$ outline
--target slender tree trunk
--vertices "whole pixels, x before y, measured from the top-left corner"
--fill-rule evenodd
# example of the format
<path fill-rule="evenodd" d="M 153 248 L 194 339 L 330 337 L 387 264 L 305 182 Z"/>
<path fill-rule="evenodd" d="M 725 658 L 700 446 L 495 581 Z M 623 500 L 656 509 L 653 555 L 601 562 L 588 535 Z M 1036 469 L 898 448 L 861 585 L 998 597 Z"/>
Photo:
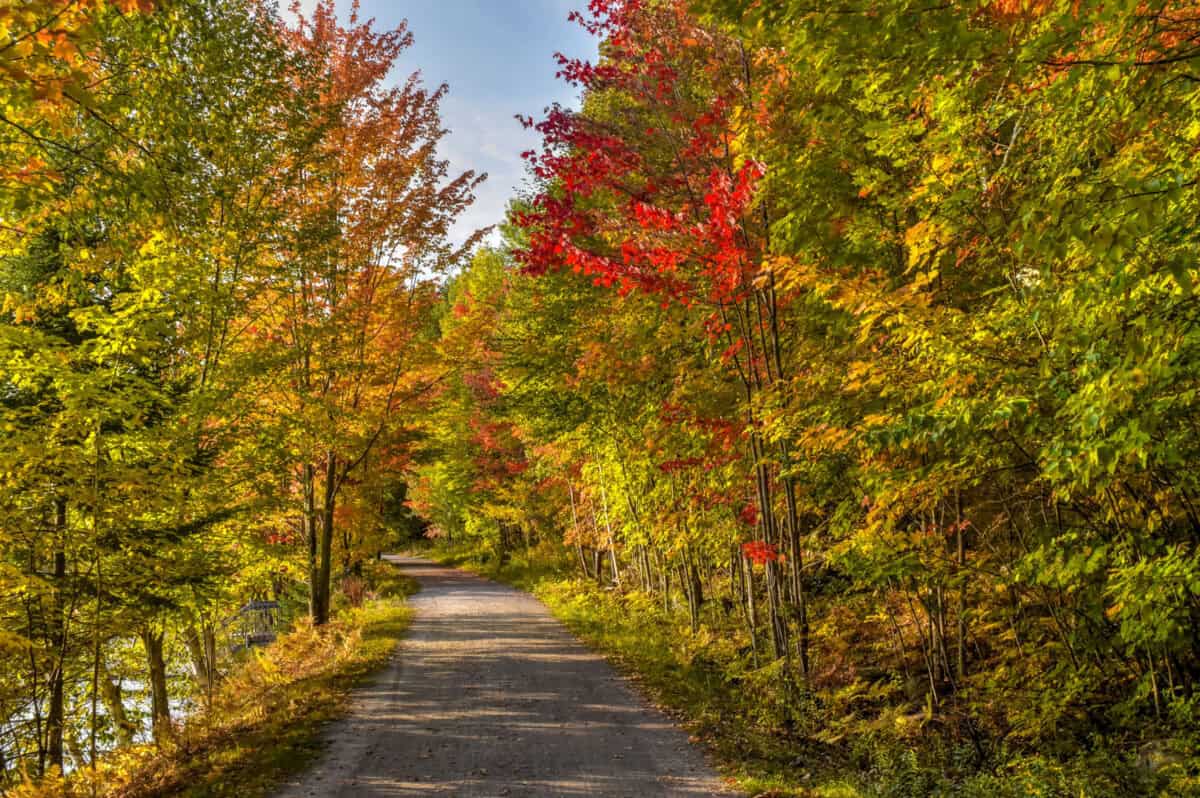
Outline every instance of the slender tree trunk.
<path fill-rule="evenodd" d="M 97 767 L 98 759 L 97 733 L 100 671 L 102 664 L 102 637 L 100 633 L 100 624 L 103 590 L 103 561 L 101 557 L 97 537 L 93 537 L 93 552 L 95 559 L 95 584 L 92 644 L 92 666 L 90 700 L 90 717 L 88 738 L 89 758 L 89 765 L 94 774 Z M 99 505 L 98 491 L 95 492 L 94 514 Z M 94 523 L 97 516 L 93 515 Z"/>
<path fill-rule="evenodd" d="M 591 578 L 580 535 L 577 510 L 573 487 L 568 479 L 567 484 L 570 501 L 573 534 L 575 541 L 575 546 L 583 575 L 585 579 Z"/>
<path fill-rule="evenodd" d="M 208 647 L 206 643 L 207 629 L 203 633 L 194 621 L 185 626 L 183 632 L 183 638 L 190 657 L 196 683 L 206 696 L 210 695 L 214 681 L 213 662 L 209 657 Z"/>
<path fill-rule="evenodd" d="M 958 599 L 956 611 L 957 621 L 957 635 L 956 668 L 957 677 L 960 682 L 966 675 L 966 640 L 967 636 L 966 597 L 967 587 L 965 535 L 965 524 L 962 513 L 962 505 L 961 494 L 956 491 L 955 499 L 957 564 L 959 571 L 959 582 Z"/>
<path fill-rule="evenodd" d="M 307 547 L 310 594 L 309 592 L 309 615 L 315 620 L 318 614 L 318 607 L 322 604 L 318 564 L 319 537 L 315 501 L 315 469 L 312 463 L 305 463 L 302 468 L 301 481 L 303 500 L 303 524 Z"/>
<path fill-rule="evenodd" d="M 764 564 L 764 579 L 768 604 L 771 629 L 772 655 L 777 659 L 785 657 L 789 654 L 787 639 L 787 630 L 781 612 L 780 585 L 778 576 L 779 570 L 776 562 L 769 561 Z"/>
<path fill-rule="evenodd" d="M 802 676 L 807 680 L 810 668 L 810 632 L 806 591 L 803 580 L 803 557 L 799 529 L 799 516 L 795 494 L 795 482 L 788 478 L 784 483 L 787 512 L 787 524 L 788 540 L 791 558 L 790 567 L 792 598 L 795 603 L 797 615 L 797 630 L 796 649 L 800 664 Z"/>
<path fill-rule="evenodd" d="M 644 544 L 639 544 L 638 549 L 638 558 L 640 566 L 640 580 L 642 584 L 642 589 L 646 592 L 651 592 L 653 588 L 653 568 L 647 548 Z"/>
<path fill-rule="evenodd" d="M 701 608 L 704 602 L 704 594 L 702 582 L 689 546 L 684 552 L 684 562 L 681 573 L 681 578 L 686 586 L 692 633 L 699 632 Z"/>
<path fill-rule="evenodd" d="M 617 558 L 615 550 L 615 539 L 609 515 L 606 493 L 603 483 L 603 474 L 601 474 L 601 479 L 600 483 L 601 490 L 602 506 L 607 533 L 612 572 L 612 578 L 614 585 L 620 585 L 620 575 Z"/>
<path fill-rule="evenodd" d="M 671 570 L 665 554 L 660 554 L 659 558 L 660 562 L 661 582 L 663 597 L 663 602 L 664 612 L 669 615 L 673 609 L 673 605 L 671 595 Z"/>
<path fill-rule="evenodd" d="M 603 584 L 603 571 L 602 562 L 604 558 L 605 550 L 597 546 L 593 551 L 593 562 L 595 578 L 598 584 Z M 595 512 L 594 503 L 591 506 L 591 514 L 593 525 L 593 531 L 598 535 L 600 527 L 598 519 Z M 611 543 L 608 549 L 611 550 Z"/>
<path fill-rule="evenodd" d="M 39 777 L 45 774 L 46 760 L 46 739 L 43 733 L 44 731 L 42 703 L 40 691 L 40 670 L 38 664 L 36 646 L 31 642 L 27 649 L 29 661 L 29 695 L 32 708 L 34 736 L 37 747 L 37 767 L 36 772 Z M 28 640 L 33 641 L 35 633 L 32 613 L 29 603 L 26 604 Z"/>
<path fill-rule="evenodd" d="M 220 678 L 218 666 L 216 636 L 215 630 L 212 623 L 206 621 L 202 625 L 202 638 L 207 662 L 209 663 L 209 680 L 208 684 L 209 702 L 211 703 L 213 689 Z"/>
<path fill-rule="evenodd" d="M 49 677 L 49 704 L 46 721 L 47 744 L 46 745 L 48 764 L 61 770 L 64 763 L 64 719 L 66 648 L 66 626 L 64 597 L 66 569 L 66 555 L 63 549 L 66 523 L 66 501 L 60 498 L 54 501 L 54 527 L 55 549 L 53 556 L 53 604 L 51 612 L 49 635 L 51 645 L 55 652 L 56 663 Z"/>
<path fill-rule="evenodd" d="M 327 624 L 330 616 L 332 561 L 332 546 L 334 534 L 334 516 L 336 496 L 336 476 L 337 460 L 334 452 L 330 449 L 326 454 L 326 462 L 324 486 L 324 499 L 320 529 L 319 560 L 317 576 L 320 600 L 313 615 L 313 623 L 319 626 Z"/>
<path fill-rule="evenodd" d="M 164 633 L 155 632 L 147 628 L 141 633 L 147 657 L 152 707 L 152 728 L 155 741 L 160 743 L 170 735 L 171 724 L 164 653 Z"/>
<path fill-rule="evenodd" d="M 694 568 L 685 550 L 684 562 L 680 563 L 679 568 L 680 583 L 688 606 L 690 631 L 695 635 L 699 630 L 700 586 L 698 578 L 695 574 Z"/>
<path fill-rule="evenodd" d="M 765 459 L 764 447 L 760 433 L 752 427 L 750 437 L 751 451 L 755 469 L 757 495 L 759 507 L 759 532 L 761 540 L 772 545 L 779 546 L 779 538 L 777 525 L 773 510 L 771 478 Z M 784 622 L 780 615 L 780 602 L 774 564 L 768 561 L 764 569 L 764 582 L 766 589 L 766 600 L 772 653 L 775 658 L 784 657 L 788 652 Z"/>
<path fill-rule="evenodd" d="M 498 533 L 498 550 L 497 554 L 499 566 L 504 566 L 509 560 L 510 537 L 508 524 L 504 521 L 497 521 Z"/>
<path fill-rule="evenodd" d="M 759 662 L 757 631 L 757 616 L 753 575 L 753 566 L 738 552 L 739 571 L 743 587 L 746 617 L 752 645 L 752 650 L 756 668 Z"/>
<path fill-rule="evenodd" d="M 113 731 L 119 747 L 127 747 L 133 744 L 134 738 L 134 724 L 129 721 L 124 705 L 121 687 L 108 670 L 102 666 L 102 677 L 100 682 L 101 698 L 113 727 Z"/>

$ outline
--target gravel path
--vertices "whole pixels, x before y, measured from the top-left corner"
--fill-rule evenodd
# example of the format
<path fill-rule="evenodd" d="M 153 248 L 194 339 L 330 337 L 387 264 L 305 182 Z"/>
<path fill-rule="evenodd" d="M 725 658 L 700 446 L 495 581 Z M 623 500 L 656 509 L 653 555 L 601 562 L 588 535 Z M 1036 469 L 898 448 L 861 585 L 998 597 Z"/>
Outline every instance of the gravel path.
<path fill-rule="evenodd" d="M 727 794 L 701 755 L 662 713 L 649 707 L 603 659 L 582 646 L 531 595 L 416 558 L 392 557 L 423 589 L 410 600 L 416 615 L 407 636 L 383 673 L 356 693 L 349 716 L 326 730 L 327 748 L 313 769 L 299 781 L 284 787 L 278 798 L 307 798 L 331 796 L 606 796 L 694 798 Z"/>

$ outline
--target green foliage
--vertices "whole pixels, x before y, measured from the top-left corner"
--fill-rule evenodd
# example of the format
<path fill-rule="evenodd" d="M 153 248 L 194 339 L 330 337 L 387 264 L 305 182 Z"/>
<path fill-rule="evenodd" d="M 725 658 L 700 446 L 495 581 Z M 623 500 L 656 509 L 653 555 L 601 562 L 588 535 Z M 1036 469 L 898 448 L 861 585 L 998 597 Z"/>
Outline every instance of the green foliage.
<path fill-rule="evenodd" d="M 816 728 L 830 726 L 830 719 L 860 701 L 894 700 L 887 689 L 875 696 L 868 690 L 836 697 L 807 696 L 785 686 L 780 662 L 754 667 L 735 627 L 713 628 L 695 636 L 685 630 L 683 608 L 667 613 L 653 595 L 609 591 L 571 575 L 568 561 L 517 556 L 501 567 L 485 551 L 465 545 L 439 546 L 425 551 L 442 563 L 464 567 L 534 593 L 575 633 L 602 652 L 656 702 L 680 719 L 692 734 L 715 752 L 723 769 L 747 794 L 831 798 L 902 798 L 920 795 L 966 798 L 1037 796 L 1058 798 L 1196 794 L 1193 780 L 1181 776 L 1180 758 L 1166 750 L 1156 756 L 1173 763 L 1157 775 L 1147 768 L 1148 751 L 1138 756 L 1113 750 L 1097 739 L 1091 751 L 1062 758 L 1031 752 L 995 753 L 996 769 L 978 769 L 978 752 L 967 743 L 934 736 L 899 736 L 885 728 L 874 731 L 855 730 L 849 746 L 821 745 L 808 735 Z"/>
<path fill-rule="evenodd" d="M 288 26 L 274 4 L 247 0 L 124 1 L 67 3 L 0 3 L 0 384 L 0 788 L 85 769 L 153 737 L 165 748 L 183 716 L 208 706 L 246 637 L 237 632 L 250 616 L 269 614 L 258 636 L 285 630 L 306 610 L 323 622 L 333 602 L 360 606 L 369 592 L 362 567 L 418 522 L 407 509 L 404 468 L 416 430 L 404 421 L 437 380 L 428 357 L 437 287 L 427 272 L 446 268 L 459 253 L 444 237 L 478 181 L 471 174 L 454 177 L 436 153 L 441 90 L 426 90 L 417 79 L 393 90 L 383 80 L 410 39 L 405 30 L 382 32 L 357 19 L 344 31 L 329 2 L 317 4 L 310 26 Z M 381 591 L 403 596 L 406 586 L 383 578 Z"/>
<path fill-rule="evenodd" d="M 1188 710 L 1200 681 L 1200 527 L 1196 415 L 1195 158 L 1200 115 L 1192 68 L 1200 19 L 1188 3 L 981 2 L 663 2 L 592 4 L 589 24 L 604 39 L 600 64 L 563 63 L 585 96 L 578 114 L 552 109 L 540 125 L 533 195 L 514 208 L 508 250 L 477 259 L 452 286 L 441 342 L 466 380 L 445 411 L 459 420 L 426 473 L 446 477 L 427 495 L 429 514 L 452 509 L 460 533 L 489 545 L 502 566 L 522 541 L 556 545 L 593 589 L 573 586 L 570 613 L 596 612 L 588 634 L 624 651 L 625 613 L 669 640 L 736 633 L 736 652 L 716 657 L 725 691 L 749 698 L 744 714 L 801 755 L 818 742 L 860 772 L 844 779 L 845 794 L 1173 794 L 1191 791 L 1200 765 Z M 659 652 L 646 672 L 680 657 Z"/>

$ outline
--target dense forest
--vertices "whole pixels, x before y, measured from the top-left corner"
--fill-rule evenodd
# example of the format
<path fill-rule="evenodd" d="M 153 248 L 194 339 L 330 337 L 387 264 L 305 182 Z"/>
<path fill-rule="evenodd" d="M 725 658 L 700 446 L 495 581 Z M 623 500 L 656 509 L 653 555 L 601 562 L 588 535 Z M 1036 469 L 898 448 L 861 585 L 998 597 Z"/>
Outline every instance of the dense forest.
<path fill-rule="evenodd" d="M 416 76 L 397 85 L 385 79 L 412 36 L 404 28 L 383 32 L 356 18 L 340 25 L 329 2 L 296 24 L 285 24 L 273 8 L 238 0 L 75 2 L 37 0 L 0 5 L 0 297 L 0 586 L 0 772 L 5 782 L 93 765 L 107 750 L 170 737 L 177 716 L 209 700 L 243 628 L 237 611 L 255 600 L 276 616 L 310 615 L 316 627 L 329 621 L 335 594 L 361 594 L 360 569 L 408 519 L 402 471 L 412 454 L 414 413 L 440 378 L 428 319 L 438 297 L 437 276 L 460 256 L 445 234 L 481 178 L 455 173 L 437 155 L 443 87 L 426 88 Z"/>
<path fill-rule="evenodd" d="M 600 41 L 596 62 L 559 57 L 558 76 L 581 93 L 581 104 L 519 118 L 543 143 L 524 155 L 531 178 L 495 235 L 454 242 L 448 232 L 482 178 L 439 158 L 441 88 L 387 77 L 412 35 L 337 16 L 330 1 L 296 22 L 253 0 L 29 0 L 0 6 L 0 765 L 5 784 L 86 768 L 121 747 L 168 742 L 181 714 L 200 710 L 233 664 L 237 610 L 259 601 L 296 624 L 327 625 L 340 606 L 361 602 L 371 559 L 417 532 L 487 563 L 553 570 L 562 591 L 671 651 L 672 679 L 702 679 L 713 701 L 773 741 L 771 753 L 734 741 L 785 789 L 808 795 L 1185 795 L 1200 788 L 1200 303 L 1197 299 L 1200 9 L 1190 2 L 995 0 L 934 4 L 912 0 L 595 0 L 572 18 Z M 840 775 L 837 790 L 820 787 L 819 762 Z"/>
<path fill-rule="evenodd" d="M 838 745 L 892 736 L 930 754 L 943 773 L 996 772 L 1026 754 L 1014 794 L 1133 794 L 1148 788 L 1130 752 L 1156 767 L 1195 754 L 1200 653 L 1200 488 L 1194 477 L 1197 448 L 1196 164 L 1200 137 L 1200 10 L 1187 3 L 980 2 L 647 2 L 594 2 L 582 23 L 603 40 L 599 64 L 562 59 L 559 76 L 583 89 L 582 111 L 554 108 L 533 124 L 545 145 L 526 155 L 539 187 L 513 206 L 505 251 L 481 254 L 451 285 L 441 344 L 459 382 L 436 410 L 440 458 L 418 469 L 416 503 L 446 536 L 480 536 L 502 550 L 561 538 L 591 579 L 680 608 L 665 619 L 712 641 L 689 649 L 783 734 Z M 1115 751 L 1108 775 L 1074 781 L 1049 762 Z M 1178 775 L 1167 794 L 1196 789 L 1195 776 Z"/>

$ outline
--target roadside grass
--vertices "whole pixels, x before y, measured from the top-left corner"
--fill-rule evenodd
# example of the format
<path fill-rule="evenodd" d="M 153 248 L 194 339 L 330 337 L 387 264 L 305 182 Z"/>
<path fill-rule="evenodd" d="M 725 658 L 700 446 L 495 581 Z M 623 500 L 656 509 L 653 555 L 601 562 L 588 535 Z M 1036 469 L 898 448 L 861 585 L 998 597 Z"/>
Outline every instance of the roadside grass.
<path fill-rule="evenodd" d="M 852 792 L 813 792 L 798 780 L 802 774 L 791 766 L 799 754 L 798 741 L 765 726 L 712 654 L 716 648 L 736 656 L 736 643 L 705 633 L 695 637 L 678 631 L 687 624 L 646 593 L 615 591 L 581 578 L 572 562 L 559 554 L 540 550 L 514 552 L 503 564 L 487 549 L 445 544 L 431 546 L 418 552 L 443 564 L 455 566 L 534 594 L 578 637 L 605 655 L 617 669 L 637 684 L 653 703 L 676 720 L 711 752 L 730 785 L 751 795 L 786 796 L 817 795 L 841 798 L 857 794 Z"/>
<path fill-rule="evenodd" d="M 267 647 L 257 650 L 220 684 L 210 706 L 187 718 L 170 741 L 161 746 L 140 745 L 104 757 L 95 771 L 82 770 L 65 779 L 47 780 L 38 785 L 20 785 L 7 794 L 13 798 L 69 797 L 140 798 L 171 796 L 181 798 L 259 798 L 267 795 L 283 780 L 306 769 L 319 754 L 321 727 L 345 712 L 351 690 L 386 663 L 409 624 L 411 612 L 404 599 L 416 591 L 416 582 L 388 565 L 374 580 L 376 597 L 357 607 L 344 607 L 324 629 L 317 630 L 305 621 Z"/>
<path fill-rule="evenodd" d="M 664 608 L 660 599 L 636 590 L 617 590 L 580 577 L 577 566 L 560 550 L 544 548 L 514 552 L 502 565 L 488 549 L 440 544 L 422 550 L 421 554 L 533 593 L 576 635 L 599 651 L 710 751 L 730 786 L 756 798 L 915 798 L 923 796 L 958 798 L 1124 798 L 1128 796 L 1200 796 L 1200 781 L 1183 771 L 1155 775 L 1142 768 L 1129 753 L 1103 746 L 1063 759 L 1037 751 L 998 751 L 989 767 L 967 766 L 964 752 L 948 747 L 941 738 L 927 739 L 882 728 L 827 743 L 821 741 L 830 725 L 839 722 L 830 700 L 780 688 L 779 662 L 755 667 L 748 640 L 714 613 L 693 636 L 683 607 Z"/>
<path fill-rule="evenodd" d="M 414 550 L 414 554 L 427 557 L 441 564 L 460 568 L 476 574 L 532 593 L 543 582 L 571 579 L 571 563 L 549 551 L 542 549 L 515 552 L 502 562 L 489 548 L 455 544 L 422 545 Z"/>
<path fill-rule="evenodd" d="M 738 693 L 738 679 L 723 671 L 713 655 L 720 648 L 735 656 L 734 644 L 703 632 L 694 637 L 679 632 L 681 619 L 672 619 L 659 603 L 644 593 L 620 594 L 578 578 L 555 581 L 544 580 L 531 591 L 582 640 L 606 654 L 611 663 L 641 687 L 653 703 L 683 724 L 695 742 L 701 743 L 711 752 L 730 783 L 750 795 L 793 795 L 797 784 L 798 771 L 789 765 L 797 758 L 801 741 L 763 723 L 747 696 Z"/>

